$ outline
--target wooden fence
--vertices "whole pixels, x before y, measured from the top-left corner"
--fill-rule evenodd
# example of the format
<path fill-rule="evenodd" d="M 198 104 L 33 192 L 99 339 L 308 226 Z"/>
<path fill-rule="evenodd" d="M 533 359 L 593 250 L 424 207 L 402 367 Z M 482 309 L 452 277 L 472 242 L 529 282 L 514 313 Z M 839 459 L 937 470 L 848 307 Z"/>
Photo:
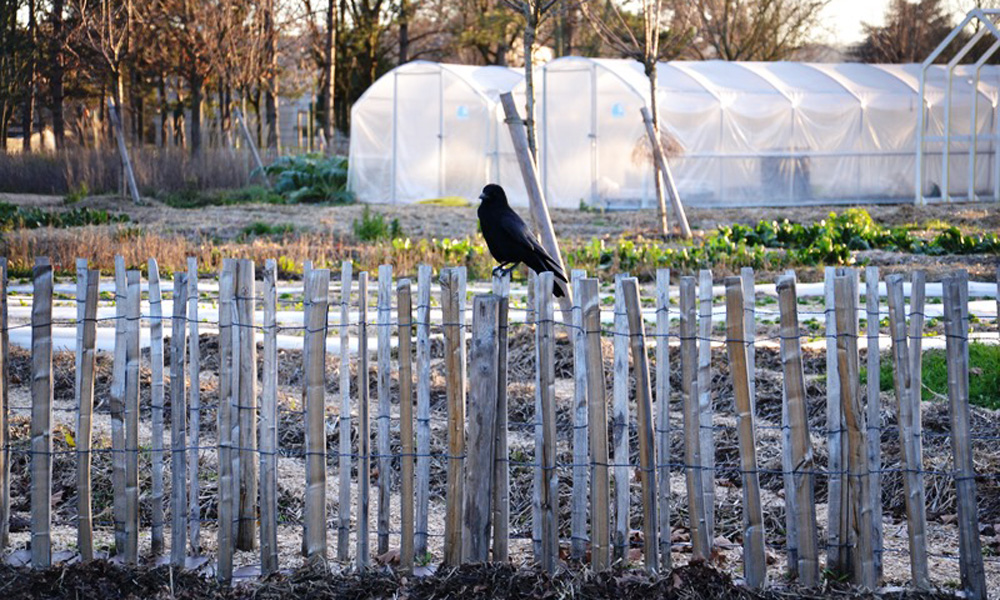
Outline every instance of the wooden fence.
<path fill-rule="evenodd" d="M 742 491 L 742 572 L 748 587 L 765 586 L 768 578 L 755 416 L 756 298 L 753 270 L 724 279 L 724 338 L 714 337 L 712 273 L 680 277 L 675 293 L 668 270 L 657 271 L 654 296 L 645 303 L 636 278 L 616 277 L 611 328 L 603 326 L 599 280 L 572 272 L 573 307 L 568 322 L 556 321 L 550 272 L 529 279 L 526 324 L 534 326 L 534 459 L 520 462 L 510 455 L 508 433 L 509 280 L 494 279 L 492 293 L 475 294 L 469 304 L 464 267 L 444 269 L 434 298 L 430 267 L 420 266 L 416 281 L 394 280 L 391 265 L 378 269 L 375 323 L 369 323 L 369 276 L 343 263 L 338 297 L 330 298 L 331 271 L 306 267 L 301 295 L 302 326 L 278 327 L 276 263 L 269 260 L 259 272 L 250 260 L 225 260 L 218 283 L 218 366 L 217 443 L 204 448 L 201 422 L 200 297 L 197 263 L 172 278 L 172 315 L 166 316 L 156 260 L 149 260 L 145 315 L 139 273 L 116 260 L 115 316 L 98 319 L 99 273 L 78 260 L 76 293 L 75 456 L 77 463 L 77 550 L 84 561 L 95 557 L 92 506 L 91 456 L 95 398 L 96 325 L 113 320 L 115 335 L 110 398 L 114 548 L 126 564 L 139 562 L 140 495 L 150 493 L 151 555 L 168 551 L 171 564 L 182 568 L 204 552 L 201 456 L 214 451 L 218 460 L 214 572 L 223 582 L 233 579 L 236 551 L 258 551 L 262 574 L 278 571 L 279 330 L 301 334 L 301 412 L 305 421 L 302 553 L 310 563 L 334 559 L 364 567 L 372 560 L 370 507 L 374 496 L 376 556 L 389 554 L 393 506 L 399 506 L 400 567 L 411 570 L 428 555 L 431 459 L 445 461 L 443 563 L 509 560 L 511 468 L 528 467 L 534 472 L 530 558 L 551 572 L 564 560 L 587 561 L 598 571 L 638 557 L 651 573 L 671 569 L 671 549 L 689 544 L 692 559 L 709 559 L 717 545 L 716 472 L 735 468 Z M 866 314 L 867 342 L 878 347 L 881 295 L 886 296 L 905 499 L 911 586 L 930 588 L 928 533 L 922 452 L 920 375 L 924 301 L 923 274 L 912 276 L 908 309 L 900 274 L 879 281 L 877 268 L 864 269 L 866 306 L 860 306 L 860 271 L 829 268 L 825 285 L 827 368 L 826 428 L 814 440 L 809 427 L 795 274 L 782 275 L 776 283 L 781 373 L 781 474 L 784 484 L 786 572 L 808 586 L 819 585 L 824 567 L 866 588 L 879 587 L 884 554 L 879 377 L 869 376 L 863 389 L 859 375 L 859 314 Z M 968 279 L 961 271 L 942 281 L 961 585 L 972 598 L 986 598 L 970 428 Z M 30 563 L 37 568 L 52 565 L 53 375 L 53 271 L 46 258 L 34 268 L 31 311 Z M 711 342 L 724 342 L 736 418 L 738 467 L 717 466 L 711 383 Z M 7 544 L 11 513 L 9 361 L 6 262 L 2 260 L 2 409 L 0 413 L 0 540 Z M 557 451 L 556 336 L 565 330 L 572 350 L 571 463 L 561 462 Z M 431 453 L 432 332 L 443 334 L 447 453 Z M 151 432 L 149 448 L 140 445 L 141 326 L 148 326 Z M 327 349 L 332 329 L 339 329 L 339 423 L 328 424 Z M 670 406 L 672 369 L 680 373 L 683 452 L 672 456 Z M 818 531 L 815 486 L 824 477 L 829 491 L 825 541 Z M 640 479 L 640 533 L 631 529 L 630 478 Z M 686 508 L 687 542 L 674 540 L 672 502 Z M 151 490 L 139 490 L 139 455 L 150 454 Z M 560 503 L 570 505 L 570 540 L 560 539 Z M 687 487 L 682 498 L 670 488 L 670 471 L 683 473 Z M 601 338 L 613 338 L 610 389 Z M 829 457 L 825 470 L 816 466 L 813 450 L 825 441 Z M 376 363 L 369 363 L 368 332 L 374 325 L 377 343 Z M 879 352 L 868 352 L 867 373 L 879 372 Z M 337 513 L 328 510 L 327 490 L 337 485 Z M 327 435 L 339 430 L 337 453 L 329 455 Z M 670 343 L 679 346 L 680 365 L 671 365 Z M 327 548 L 328 532 L 335 531 L 336 552 Z M 650 331 L 642 307 L 653 305 Z M 638 445 L 638 460 L 630 460 L 630 440 Z M 399 405 L 398 429 L 393 427 L 392 405 Z M 441 309 L 441 322 L 431 322 L 433 305 Z M 164 320 L 171 330 L 169 350 L 165 345 Z M 164 440 L 168 408 L 170 441 Z"/>

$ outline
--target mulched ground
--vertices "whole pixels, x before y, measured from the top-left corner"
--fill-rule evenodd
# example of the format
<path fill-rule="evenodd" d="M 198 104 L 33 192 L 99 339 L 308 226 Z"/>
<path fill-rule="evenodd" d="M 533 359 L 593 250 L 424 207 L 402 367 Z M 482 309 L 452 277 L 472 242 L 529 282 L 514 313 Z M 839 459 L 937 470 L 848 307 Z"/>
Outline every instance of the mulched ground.
<path fill-rule="evenodd" d="M 853 598 L 935 599 L 956 597 L 948 592 L 889 591 L 879 594 L 863 593 L 840 584 L 832 584 L 813 590 L 773 587 L 763 592 L 755 592 L 735 584 L 729 575 L 703 565 L 691 565 L 677 568 L 665 577 L 653 578 L 638 570 L 621 570 L 598 573 L 582 570 L 564 569 L 553 577 L 536 570 L 504 564 L 471 564 L 452 569 L 440 569 L 432 576 L 415 577 L 384 569 L 335 574 L 321 568 L 306 568 L 255 582 L 226 587 L 209 578 L 187 571 L 172 572 L 169 567 L 145 568 L 126 568 L 104 561 L 39 570 L 0 566 L 0 595 L 6 600 L 29 599 L 102 600 L 135 599 L 277 600 L 335 598 L 366 599 L 396 598 L 416 600 L 487 598 L 496 599 L 546 599 L 569 598 L 581 600 L 651 598 L 686 600 L 707 599 L 728 599 Z"/>

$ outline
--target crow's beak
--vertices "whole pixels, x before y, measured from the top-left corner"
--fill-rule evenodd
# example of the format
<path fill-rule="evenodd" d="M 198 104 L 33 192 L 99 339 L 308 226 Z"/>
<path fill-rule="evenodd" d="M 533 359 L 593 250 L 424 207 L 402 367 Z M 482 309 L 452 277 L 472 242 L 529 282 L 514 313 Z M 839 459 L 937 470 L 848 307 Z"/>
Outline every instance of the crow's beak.
<path fill-rule="evenodd" d="M 480 194 L 479 197 L 480 200 L 485 201 L 486 199 L 486 194 L 484 193 L 482 194 Z"/>

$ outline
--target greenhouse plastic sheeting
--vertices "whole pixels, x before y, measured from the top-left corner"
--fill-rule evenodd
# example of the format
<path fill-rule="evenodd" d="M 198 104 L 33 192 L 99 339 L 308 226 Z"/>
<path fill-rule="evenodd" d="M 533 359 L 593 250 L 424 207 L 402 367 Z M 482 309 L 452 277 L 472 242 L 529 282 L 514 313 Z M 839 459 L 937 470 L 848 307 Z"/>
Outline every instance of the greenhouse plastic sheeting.
<path fill-rule="evenodd" d="M 657 100 L 662 133 L 669 142 L 669 162 L 684 204 L 696 206 L 775 206 L 811 203 L 913 201 L 919 102 L 920 65 L 820 64 L 774 62 L 674 61 L 657 66 Z M 409 202 L 445 196 L 476 198 L 484 181 L 497 181 L 506 187 L 513 203 L 526 204 L 524 189 L 498 101 L 499 93 L 510 88 L 523 107 L 523 80 L 518 72 L 499 68 L 409 63 L 384 76 L 354 105 L 351 138 L 351 187 L 363 202 Z M 539 175 L 550 206 L 627 208 L 655 206 L 651 155 L 639 109 L 649 105 L 650 89 L 641 65 L 635 61 L 564 57 L 535 69 Z M 997 101 L 1000 88 L 1000 67 L 983 66 L 976 98 L 977 159 L 973 185 L 978 195 L 993 195 L 996 172 Z M 958 67 L 952 79 L 950 193 L 965 196 L 969 181 L 969 155 L 973 90 L 971 67 Z M 925 135 L 944 135 L 945 68 L 933 65 L 927 73 Z M 924 194 L 940 197 L 942 141 L 925 142 Z"/>

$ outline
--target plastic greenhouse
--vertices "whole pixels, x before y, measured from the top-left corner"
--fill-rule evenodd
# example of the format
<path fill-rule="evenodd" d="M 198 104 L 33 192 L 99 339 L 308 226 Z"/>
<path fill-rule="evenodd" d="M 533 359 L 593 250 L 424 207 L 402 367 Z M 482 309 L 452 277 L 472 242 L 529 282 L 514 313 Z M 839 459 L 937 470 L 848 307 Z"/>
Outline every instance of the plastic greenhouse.
<path fill-rule="evenodd" d="M 400 66 L 378 79 L 352 107 L 349 161 L 349 185 L 361 201 L 403 203 L 452 196 L 476 198 L 487 180 L 497 179 L 498 133 L 503 121 L 498 115 L 500 93 L 507 91 L 522 80 L 523 75 L 512 69 L 494 66 L 482 67 L 414 61 Z"/>
<path fill-rule="evenodd" d="M 669 139 L 670 164 L 684 204 L 698 206 L 742 206 L 913 201 L 921 65 L 816 64 L 781 62 L 678 61 L 659 64 L 657 97 L 662 134 Z M 449 195 L 475 198 L 485 180 L 504 184 L 513 203 L 527 203 L 495 95 L 509 85 L 523 107 L 523 80 L 511 70 L 492 68 L 490 77 L 472 77 L 483 69 L 419 63 L 402 67 L 379 80 L 354 107 L 351 140 L 351 184 L 361 200 L 406 202 Z M 611 209 L 655 206 L 650 153 L 639 111 L 649 101 L 649 86 L 640 64 L 629 60 L 564 57 L 538 67 L 535 71 L 539 175 L 550 206 L 576 208 L 582 203 Z M 1000 67 L 982 66 L 976 94 L 976 163 L 970 168 L 973 67 L 959 66 L 952 77 L 949 189 L 954 196 L 965 196 L 972 171 L 974 193 L 993 197 L 1000 174 L 997 146 Z M 926 77 L 924 193 L 928 198 L 940 197 L 944 94 L 948 83 L 945 67 L 931 66 Z M 478 95 L 482 101 L 464 117 L 457 116 Z M 492 91 L 482 91 L 481 80 L 493 83 Z"/>

